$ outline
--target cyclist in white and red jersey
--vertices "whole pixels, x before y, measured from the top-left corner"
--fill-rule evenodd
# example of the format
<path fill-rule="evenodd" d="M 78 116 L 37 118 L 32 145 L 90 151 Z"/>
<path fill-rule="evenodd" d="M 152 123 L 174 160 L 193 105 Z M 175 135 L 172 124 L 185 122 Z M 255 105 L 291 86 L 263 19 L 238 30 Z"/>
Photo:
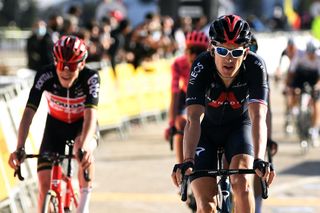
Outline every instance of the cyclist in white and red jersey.
<path fill-rule="evenodd" d="M 40 149 L 40 153 L 51 152 L 57 152 L 64 155 L 66 141 L 75 140 L 74 151 L 80 164 L 78 177 L 80 186 L 80 200 L 77 212 L 89 212 L 89 202 L 92 184 L 93 174 L 93 152 L 97 145 L 98 139 L 98 133 L 96 109 L 98 104 L 100 80 L 98 72 L 85 67 L 85 61 L 88 55 L 87 48 L 84 41 L 74 36 L 64 36 L 55 43 L 53 51 L 55 60 L 55 64 L 48 65 L 37 71 L 22 118 L 19 126 L 17 148 L 10 156 L 9 163 L 12 168 L 16 169 L 24 159 L 20 161 L 17 157 L 17 153 L 24 152 L 24 145 L 34 116 L 40 103 L 43 92 L 47 100 L 49 111 L 47 117 L 44 133 Z M 41 211 L 46 192 L 50 189 L 51 163 L 44 159 L 39 158 L 38 162 L 39 198 L 39 211 Z M 82 175 L 84 170 L 88 170 L 90 175 L 91 181 L 87 182 Z M 84 151 L 84 155 L 81 161 L 78 153 L 80 149 Z"/>
<path fill-rule="evenodd" d="M 166 140 L 169 140 L 170 133 L 178 132 L 177 133 L 174 138 L 174 147 L 176 154 L 176 159 L 178 163 L 182 163 L 183 159 L 182 145 L 183 133 L 182 133 L 185 126 L 186 121 L 185 112 L 185 100 L 191 65 L 198 55 L 203 52 L 207 50 L 209 44 L 209 40 L 205 33 L 198 31 L 195 31 L 187 33 L 186 38 L 186 45 L 185 54 L 175 59 L 171 67 L 172 74 L 171 93 L 171 101 L 169 111 L 169 127 L 165 131 L 165 136 Z"/>
<path fill-rule="evenodd" d="M 268 94 L 269 90 L 265 63 L 261 57 L 249 51 L 249 46 L 252 34 L 248 23 L 240 17 L 235 15 L 226 15 L 218 18 L 211 23 L 209 32 L 211 43 L 210 50 L 199 55 L 192 65 L 187 91 L 186 100 L 187 122 L 184 130 L 183 149 L 183 163 L 175 165 L 172 174 L 172 179 L 176 187 L 181 183 L 184 174 L 191 175 L 191 187 L 197 203 L 197 212 L 215 212 L 217 203 L 215 197 L 217 193 L 217 183 L 215 178 L 206 173 L 198 173 L 192 174 L 192 170 L 212 170 L 217 169 L 217 148 L 222 146 L 230 169 L 255 169 L 256 173 L 266 181 L 268 185 L 272 183 L 275 173 L 268 162 L 263 161 L 267 142 L 267 128 L 266 121 Z M 255 212 L 254 199 L 250 175 L 238 174 L 230 177 L 234 199 L 235 212 Z"/>

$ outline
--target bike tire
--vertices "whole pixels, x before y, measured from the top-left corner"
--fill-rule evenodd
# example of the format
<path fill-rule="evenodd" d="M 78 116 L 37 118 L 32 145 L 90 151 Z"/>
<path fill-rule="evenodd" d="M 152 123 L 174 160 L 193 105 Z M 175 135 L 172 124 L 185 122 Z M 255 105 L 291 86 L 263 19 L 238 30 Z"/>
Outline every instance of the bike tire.
<path fill-rule="evenodd" d="M 51 190 L 49 190 L 46 195 L 42 209 L 42 213 L 58 213 L 59 211 L 58 204 L 58 200 L 55 192 Z"/>

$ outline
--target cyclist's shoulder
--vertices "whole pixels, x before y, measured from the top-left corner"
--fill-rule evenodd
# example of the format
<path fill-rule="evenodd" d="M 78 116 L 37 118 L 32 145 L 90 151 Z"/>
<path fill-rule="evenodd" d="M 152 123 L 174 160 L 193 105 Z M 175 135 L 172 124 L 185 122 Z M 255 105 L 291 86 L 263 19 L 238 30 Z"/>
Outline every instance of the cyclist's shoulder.
<path fill-rule="evenodd" d="M 42 67 L 38 70 L 37 71 L 35 77 L 35 83 L 36 81 L 39 85 L 39 81 L 40 82 L 42 86 L 44 83 L 49 81 L 55 78 L 57 78 L 57 74 L 56 73 L 54 64 L 50 64 Z"/>
<path fill-rule="evenodd" d="M 256 72 L 257 70 L 266 71 L 266 66 L 265 62 L 263 58 L 257 54 L 250 51 L 249 51 L 247 55 L 245 60 L 242 62 L 244 63 L 247 70 L 250 71 Z"/>
<path fill-rule="evenodd" d="M 96 69 L 91 69 L 87 67 L 84 67 L 84 69 L 80 71 L 79 75 L 80 79 L 81 81 L 81 79 L 86 80 L 86 79 L 95 78 L 100 79 L 99 71 L 95 70 Z"/>
<path fill-rule="evenodd" d="M 176 57 L 173 63 L 179 64 L 183 64 L 188 62 L 187 56 L 184 54 L 183 55 Z"/>
<path fill-rule="evenodd" d="M 196 57 L 196 58 L 193 64 L 193 66 L 198 66 L 200 64 L 205 68 L 203 69 L 210 68 L 214 65 L 215 62 L 213 57 L 210 53 L 209 51 L 205 51 L 201 53 Z"/>

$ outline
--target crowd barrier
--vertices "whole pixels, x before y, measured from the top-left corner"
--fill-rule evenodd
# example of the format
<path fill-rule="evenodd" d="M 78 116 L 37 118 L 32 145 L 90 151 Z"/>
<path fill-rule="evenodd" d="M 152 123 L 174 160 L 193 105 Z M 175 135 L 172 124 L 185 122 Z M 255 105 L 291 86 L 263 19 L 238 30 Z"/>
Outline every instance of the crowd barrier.
<path fill-rule="evenodd" d="M 153 117 L 157 120 L 161 119 L 163 114 L 167 111 L 170 99 L 170 94 L 171 76 L 170 71 L 171 59 L 162 59 L 157 61 L 147 62 L 136 68 L 132 64 L 122 63 L 117 65 L 114 72 L 110 66 L 102 67 L 99 72 L 101 80 L 100 89 L 100 97 L 98 109 L 98 120 L 101 131 L 113 129 L 118 130 L 122 140 L 127 137 L 127 131 L 130 126 L 130 121 L 138 119 L 142 123 L 149 117 Z M 22 182 L 13 177 L 13 170 L 9 167 L 8 162 L 9 154 L 16 149 L 17 135 L 18 128 L 33 80 L 34 75 L 32 75 L 24 80 L 18 81 L 0 89 L 0 154 L 0 212 L 28 212 L 31 206 L 35 206 L 37 190 L 36 163 L 36 159 L 28 159 L 28 161 L 22 164 L 22 172 L 26 179 Z M 26 153 L 37 153 L 41 142 L 47 111 L 47 104 L 44 96 L 32 122 L 26 144 Z"/>

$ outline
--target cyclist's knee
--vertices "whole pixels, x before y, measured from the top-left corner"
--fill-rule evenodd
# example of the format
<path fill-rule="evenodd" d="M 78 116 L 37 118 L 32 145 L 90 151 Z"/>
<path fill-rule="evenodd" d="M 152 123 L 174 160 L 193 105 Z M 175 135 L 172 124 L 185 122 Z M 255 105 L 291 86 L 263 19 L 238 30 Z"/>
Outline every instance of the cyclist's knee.
<path fill-rule="evenodd" d="M 41 196 L 44 196 L 50 188 L 50 182 L 51 170 L 40 170 L 42 171 L 38 171 L 39 188 L 39 192 Z"/>
<path fill-rule="evenodd" d="M 202 200 L 200 201 L 196 201 L 197 205 L 197 213 L 207 213 L 216 212 L 216 208 L 214 204 L 209 202 L 210 201 Z"/>
<path fill-rule="evenodd" d="M 248 175 L 235 175 L 231 176 L 231 181 L 232 189 L 234 194 L 243 196 L 248 194 L 250 190 L 250 184 L 251 180 L 249 180 Z"/>

